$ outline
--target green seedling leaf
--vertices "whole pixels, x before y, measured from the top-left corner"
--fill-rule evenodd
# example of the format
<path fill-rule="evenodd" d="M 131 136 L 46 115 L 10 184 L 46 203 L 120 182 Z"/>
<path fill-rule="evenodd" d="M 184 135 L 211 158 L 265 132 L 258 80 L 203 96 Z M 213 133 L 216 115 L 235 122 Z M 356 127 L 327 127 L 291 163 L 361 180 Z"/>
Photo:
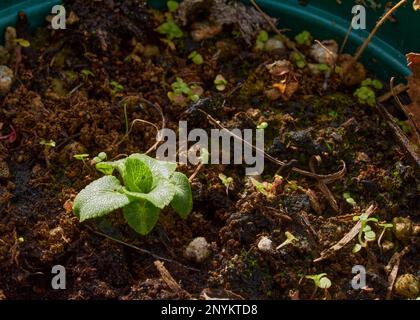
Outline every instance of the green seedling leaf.
<path fill-rule="evenodd" d="M 319 282 L 319 287 L 322 289 L 326 289 L 330 288 L 332 284 L 329 278 L 325 277 L 322 277 Z"/>
<path fill-rule="evenodd" d="M 204 60 L 202 56 L 196 51 L 194 51 L 187 57 L 192 60 L 194 64 L 200 65 L 203 64 Z"/>
<path fill-rule="evenodd" d="M 122 193 L 122 187 L 118 179 L 113 176 L 105 176 L 93 182 L 83 189 L 76 197 L 74 201 L 73 211 L 79 218 L 82 223 L 84 220 L 100 217 L 106 215 L 117 209 L 121 208 L 129 204 L 130 200 L 126 195 Z"/>
<path fill-rule="evenodd" d="M 371 242 L 369 241 L 374 241 L 376 239 L 376 235 L 374 231 L 370 230 L 366 232 L 365 231 L 364 236 L 365 240 Z"/>
<path fill-rule="evenodd" d="M 375 89 L 379 90 L 383 89 L 383 85 L 381 81 L 375 79 L 375 80 L 372 81 L 372 85 Z"/>
<path fill-rule="evenodd" d="M 170 181 L 175 187 L 175 193 L 172 200 L 171 205 L 174 210 L 182 217 L 180 218 L 186 219 L 192 209 L 193 203 L 191 188 L 188 178 L 183 174 L 176 171 L 171 177 Z"/>
<path fill-rule="evenodd" d="M 89 76 L 93 77 L 94 75 L 94 74 L 91 70 L 87 69 L 83 69 L 81 72 L 82 75 L 86 78 L 90 77 Z"/>
<path fill-rule="evenodd" d="M 172 12 L 176 12 L 179 6 L 179 3 L 177 1 L 173 1 L 171 0 L 167 2 L 167 6 L 169 11 Z"/>
<path fill-rule="evenodd" d="M 175 163 L 157 160 L 146 155 L 142 154 L 134 154 L 129 157 L 133 157 L 140 160 L 146 164 L 148 166 L 154 177 L 159 176 L 163 177 L 164 178 L 169 179 L 175 171 L 177 166 L 177 164 Z"/>
<path fill-rule="evenodd" d="M 353 247 L 352 252 L 355 253 L 359 252 L 362 248 L 362 245 L 358 243 L 359 244 L 357 244 Z"/>
<path fill-rule="evenodd" d="M 114 171 L 115 167 L 112 164 L 104 162 L 100 162 L 102 163 L 97 163 L 95 166 L 96 170 L 106 175 L 112 175 Z"/>
<path fill-rule="evenodd" d="M 221 181 L 226 188 L 230 188 L 228 187 L 233 183 L 233 179 L 232 177 L 228 177 L 225 175 L 221 173 L 218 176 Z"/>
<path fill-rule="evenodd" d="M 267 31 L 263 30 L 261 30 L 257 37 L 256 41 L 259 42 L 264 43 L 268 41 L 269 37 L 269 35 Z"/>
<path fill-rule="evenodd" d="M 143 193 L 147 193 L 151 190 L 153 182 L 153 178 L 152 173 L 147 165 L 143 162 L 137 158 L 134 157 L 130 157 L 126 159 L 123 176 L 124 184 L 130 191 Z"/>
<path fill-rule="evenodd" d="M 157 222 L 159 217 L 160 210 L 148 201 L 134 201 L 129 204 L 123 208 L 124 217 L 131 228 L 132 228 L 137 232 L 142 235 L 147 235 L 153 229 Z"/>
<path fill-rule="evenodd" d="M 160 33 L 167 36 L 168 39 L 171 40 L 178 38 L 182 38 L 184 36 L 183 32 L 179 27 L 174 21 L 171 20 L 166 22 L 159 26 L 156 30 Z"/>
<path fill-rule="evenodd" d="M 48 147 L 54 147 L 56 146 L 56 142 L 53 140 L 49 140 L 41 139 L 40 142 L 40 144 L 45 146 Z"/>
<path fill-rule="evenodd" d="M 28 40 L 20 38 L 16 38 L 18 39 L 15 39 L 15 41 L 19 46 L 24 47 L 30 47 L 30 42 Z"/>
<path fill-rule="evenodd" d="M 133 192 L 126 189 L 124 189 L 124 193 L 129 196 L 137 199 L 149 201 L 155 206 L 161 209 L 170 204 L 175 194 L 176 190 L 174 185 L 169 182 L 169 180 L 159 177 L 158 176 L 154 182 L 155 185 L 152 190 L 148 193 Z"/>
<path fill-rule="evenodd" d="M 302 45 L 310 46 L 312 42 L 312 36 L 309 31 L 304 31 L 299 34 L 295 36 L 295 40 L 297 44 Z"/>
<path fill-rule="evenodd" d="M 257 129 L 261 129 L 263 130 L 268 128 L 268 124 L 267 122 L 264 122 L 260 123 L 257 127 Z"/>
<path fill-rule="evenodd" d="M 215 85 L 217 90 L 220 91 L 224 91 L 226 89 L 226 85 L 228 84 L 227 80 L 222 76 L 224 75 L 218 74 L 215 79 L 214 82 Z"/>
<path fill-rule="evenodd" d="M 73 156 L 76 160 L 80 160 L 82 161 L 89 157 L 89 154 L 77 154 Z"/>
<path fill-rule="evenodd" d="M 101 152 L 97 155 L 99 156 L 94 157 L 93 159 L 97 164 L 106 160 L 107 158 L 107 154 L 105 152 Z"/>

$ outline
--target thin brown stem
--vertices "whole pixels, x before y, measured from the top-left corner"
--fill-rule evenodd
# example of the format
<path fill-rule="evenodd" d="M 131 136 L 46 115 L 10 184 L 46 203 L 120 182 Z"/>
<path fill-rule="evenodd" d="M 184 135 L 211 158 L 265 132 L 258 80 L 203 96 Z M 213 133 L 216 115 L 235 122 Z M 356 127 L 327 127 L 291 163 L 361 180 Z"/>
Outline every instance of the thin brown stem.
<path fill-rule="evenodd" d="M 372 39 L 380 28 L 396 10 L 407 2 L 407 0 L 402 0 L 393 7 L 385 13 L 382 17 L 377 23 L 374 28 L 371 32 L 368 37 L 363 44 L 359 49 L 356 54 L 354 58 L 354 62 L 355 61 L 359 60 L 371 41 Z"/>

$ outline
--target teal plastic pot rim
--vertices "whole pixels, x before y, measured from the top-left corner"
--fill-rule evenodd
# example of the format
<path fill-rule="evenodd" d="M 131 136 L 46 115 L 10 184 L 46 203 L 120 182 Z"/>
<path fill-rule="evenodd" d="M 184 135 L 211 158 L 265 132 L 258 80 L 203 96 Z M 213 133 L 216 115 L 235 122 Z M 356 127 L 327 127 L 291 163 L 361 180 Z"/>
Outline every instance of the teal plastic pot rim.
<path fill-rule="evenodd" d="M 317 25 L 317 29 L 324 29 L 335 34 L 336 40 L 340 43 L 345 37 L 348 31 L 350 21 L 310 5 L 304 7 L 293 5 L 289 2 L 284 2 L 269 0 L 257 1 L 268 14 L 271 11 L 286 13 L 288 18 L 294 18 L 305 21 L 313 26 Z M 370 43 L 363 56 L 363 61 L 369 67 L 373 68 L 380 77 L 388 80 L 390 76 L 407 76 L 412 72 L 408 69 L 405 55 L 378 37 L 374 37 Z M 353 30 L 349 37 L 347 45 L 356 48 L 362 45 L 365 40 L 369 35 L 369 31 L 361 30 Z M 322 35 L 318 31 L 318 35 L 323 41 Z M 293 30 L 298 33 L 301 30 Z"/>
<path fill-rule="evenodd" d="M 17 15 L 20 11 L 24 11 L 28 17 L 30 26 L 33 28 L 43 23 L 47 14 L 52 12 L 50 11 L 54 5 L 62 3 L 62 1 L 58 0 L 25 0 L 8 6 L 5 8 L 1 9 L 5 4 L 0 5 L 0 26 L 1 42 L 3 42 L 3 37 L 4 31 L 7 26 L 15 26 L 17 19 Z M 5 1 L 10 3 L 14 1 Z"/>
<path fill-rule="evenodd" d="M 318 40 L 335 39 L 338 43 L 342 42 L 348 30 L 352 12 L 345 12 L 348 8 L 340 7 L 335 3 L 330 5 L 333 12 L 327 11 L 331 8 L 318 0 L 311 0 L 307 6 L 298 5 L 298 0 L 258 0 L 257 2 L 266 13 L 279 19 L 279 28 L 290 28 L 294 34 L 306 29 L 310 31 Z M 406 64 L 406 56 L 401 50 L 420 51 L 420 43 L 411 41 L 407 46 L 407 41 L 394 41 L 399 37 L 393 36 L 389 26 L 384 38 L 376 35 L 362 56 L 362 62 L 380 78 L 387 81 L 391 76 L 402 77 L 411 73 Z M 11 0 L 3 0 L 0 6 L 0 34 L 4 34 L 5 26 L 15 25 L 18 12 L 23 11 L 28 15 L 30 26 L 33 28 L 45 22 L 45 17 L 54 5 L 63 3 L 59 0 L 27 0 L 18 2 Z M 350 35 L 345 52 L 354 53 L 367 37 L 370 32 L 365 30 L 354 30 Z M 420 28 L 419 22 L 413 21 L 413 15 L 409 22 L 402 20 L 399 26 L 399 31 L 404 31 L 405 40 L 412 35 L 407 30 L 412 30 L 412 26 Z M 150 6 L 156 8 L 164 8 L 167 0 L 147 0 Z M 406 7 L 402 17 L 410 20 L 410 13 Z M 400 48 L 396 48 L 400 44 L 402 44 Z M 244 0 L 249 5 L 249 1 Z M 347 6 L 352 3 L 346 3 Z"/>

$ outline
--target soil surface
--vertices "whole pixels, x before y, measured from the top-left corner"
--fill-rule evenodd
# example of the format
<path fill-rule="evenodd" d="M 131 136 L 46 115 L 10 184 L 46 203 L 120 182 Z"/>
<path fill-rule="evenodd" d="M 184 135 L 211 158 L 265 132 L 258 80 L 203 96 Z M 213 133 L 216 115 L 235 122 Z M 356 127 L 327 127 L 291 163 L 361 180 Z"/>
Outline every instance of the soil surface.
<path fill-rule="evenodd" d="M 167 19 L 164 13 L 152 10 L 135 0 L 67 1 L 65 9 L 73 15 L 65 31 L 42 28 L 30 35 L 23 14 L 16 27 L 18 38 L 30 40 L 30 47 L 20 46 L 6 64 L 16 72 L 11 91 L 0 97 L 0 128 L 2 137 L 14 130 L 15 134 L 0 142 L 0 297 L 8 299 L 179 299 L 185 296 L 260 299 L 385 299 L 389 282 L 387 265 L 394 254 L 408 248 L 400 261 L 398 274 L 411 273 L 418 277 L 420 244 L 418 235 L 398 240 L 390 228 L 377 244 L 382 227 L 373 223 L 377 238 L 357 253 L 352 253 L 357 237 L 325 260 L 314 262 L 324 250 L 338 242 L 357 223 L 352 219 L 374 205 L 374 216 L 381 222 L 391 223 L 395 217 L 409 217 L 414 224 L 420 224 L 419 172 L 375 108 L 358 102 L 353 94 L 359 85 L 347 86 L 338 73 L 311 72 L 307 67 L 300 69 L 292 62 L 287 68 L 287 88 L 272 85 L 284 76 L 266 67 L 277 61 L 289 60 L 293 48 L 287 46 L 273 50 L 256 50 L 238 30 L 238 25 L 229 24 L 213 37 L 195 42 L 190 35 L 191 23 L 181 26 L 185 36 L 169 41 L 155 29 Z M 128 121 L 143 119 L 161 127 L 160 106 L 168 128 L 177 130 L 179 121 L 186 120 L 190 130 L 197 127 L 209 130 L 216 127 L 197 109 L 203 109 L 227 128 L 254 129 L 265 121 L 265 151 L 273 157 L 290 164 L 284 168 L 266 159 L 264 173 L 256 180 L 268 182 L 257 188 L 246 174 L 244 165 L 205 165 L 192 182 L 194 208 L 188 219 L 182 220 L 170 209 L 163 210 L 157 227 L 147 236 L 140 236 L 127 226 L 119 210 L 105 218 L 81 224 L 72 212 L 72 202 L 77 193 L 92 181 L 102 176 L 90 162 L 99 152 L 106 152 L 109 159 L 147 151 L 155 142 L 156 129 L 144 123 L 136 123 L 127 138 L 124 104 Z M 203 87 L 199 102 L 179 106 L 167 97 L 176 78 Z M 338 172 L 346 164 L 346 174 L 327 185 L 331 196 L 321 189 L 317 180 L 293 171 L 293 167 L 311 171 L 309 164 L 314 155 L 323 160 L 314 170 L 321 175 Z M 196 237 L 204 237 L 210 245 L 211 256 L 201 264 L 184 257 L 185 247 Z M 51 289 L 51 267 L 62 264 L 67 270 L 67 290 Z M 367 271 L 367 288 L 353 291 L 350 283 L 354 265 L 364 265 Z M 164 265 L 183 290 L 172 290 L 153 263 L 166 258 Z M 332 284 L 328 290 L 314 290 L 314 282 L 304 276 L 326 273 Z M 216 90 L 213 80 L 221 73 L 227 82 L 225 91 Z M 264 235 L 271 240 L 274 249 L 267 252 L 257 247 Z M 286 230 L 299 240 L 275 250 L 286 238 Z M 195 64 L 188 57 L 193 50 L 202 55 L 203 64 Z M 194 165 L 180 165 L 179 170 L 190 176 L 197 169 Z M 221 172 L 234 181 L 227 188 L 218 177 Z M 311 62 L 310 45 L 297 48 Z M 85 161 L 74 159 L 76 154 L 90 154 Z M 142 252 L 121 242 L 149 251 L 154 255 Z M 336 211 L 330 203 L 336 200 Z"/>

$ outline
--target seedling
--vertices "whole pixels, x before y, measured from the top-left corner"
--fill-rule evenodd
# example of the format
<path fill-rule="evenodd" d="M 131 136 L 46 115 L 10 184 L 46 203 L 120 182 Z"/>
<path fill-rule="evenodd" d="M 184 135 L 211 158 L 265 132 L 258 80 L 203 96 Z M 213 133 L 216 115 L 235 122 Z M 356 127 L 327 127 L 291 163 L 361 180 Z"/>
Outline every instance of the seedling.
<path fill-rule="evenodd" d="M 89 156 L 89 154 L 77 154 L 73 156 L 76 160 L 79 160 L 84 162 Z"/>
<path fill-rule="evenodd" d="M 326 64 L 318 64 L 317 66 L 319 71 L 324 72 L 322 73 L 327 73 L 331 71 L 331 68 Z"/>
<path fill-rule="evenodd" d="M 280 176 L 276 174 L 272 183 L 266 182 L 267 181 L 261 182 L 260 182 L 255 179 L 251 177 L 250 179 L 253 185 L 259 193 L 260 193 L 267 197 L 270 197 L 276 194 L 277 188 L 277 187 L 283 183 L 283 178 Z"/>
<path fill-rule="evenodd" d="M 83 165 L 83 166 L 88 168 L 86 164 L 86 160 L 89 158 L 89 154 L 77 154 L 73 156 L 76 160 L 82 161 Z"/>
<path fill-rule="evenodd" d="M 314 275 L 308 275 L 304 277 L 307 279 L 313 280 L 316 288 L 325 289 L 326 289 L 330 288 L 332 284 L 330 279 L 328 278 L 326 273 L 320 273 L 322 274 Z"/>
<path fill-rule="evenodd" d="M 295 36 L 295 40 L 297 44 L 302 45 L 310 46 L 312 42 L 313 39 L 311 33 L 307 31 L 306 30 Z"/>
<path fill-rule="evenodd" d="M 217 75 L 214 81 L 215 86 L 218 91 L 223 91 L 225 90 L 228 83 L 226 79 L 222 76 L 224 75 L 218 74 L 220 75 Z"/>
<path fill-rule="evenodd" d="M 370 218 L 364 213 L 359 216 L 357 216 L 353 217 L 353 221 L 359 221 L 359 219 L 361 223 L 361 227 L 358 236 L 358 243 L 354 246 L 352 252 L 355 253 L 359 252 L 362 248 L 367 248 L 368 244 L 368 242 L 372 242 L 376 239 L 376 235 L 369 224 L 367 223 L 372 222 L 378 223 L 378 219 L 374 218 Z"/>
<path fill-rule="evenodd" d="M 362 104 L 366 104 L 370 106 L 374 106 L 376 102 L 376 97 L 375 90 L 380 90 L 383 88 L 383 84 L 378 80 L 373 80 L 369 78 L 368 78 L 361 82 L 361 87 L 357 89 L 355 93 L 354 92 L 354 96 L 358 98 L 358 102 Z"/>
<path fill-rule="evenodd" d="M 41 139 L 39 143 L 44 146 L 44 151 L 43 151 L 47 167 L 51 166 L 48 158 L 49 149 L 53 148 L 56 146 L 56 142 L 53 140 L 49 140 Z"/>
<path fill-rule="evenodd" d="M 176 23 L 172 20 L 168 20 L 158 27 L 156 30 L 157 31 L 162 34 L 166 36 L 169 40 L 172 40 L 177 38 L 181 38 L 185 35 L 184 34 L 183 32 Z"/>
<path fill-rule="evenodd" d="M 361 86 L 370 86 L 374 88 L 375 89 L 379 90 L 383 89 L 383 85 L 382 82 L 376 79 L 373 80 L 369 78 L 366 79 L 361 82 Z"/>
<path fill-rule="evenodd" d="M 291 55 L 291 60 L 295 63 L 298 68 L 303 69 L 306 65 L 306 63 L 305 56 L 297 52 L 292 52 Z"/>
<path fill-rule="evenodd" d="M 381 242 L 384 235 L 387 229 L 389 229 L 393 228 L 394 225 L 391 223 L 379 223 L 378 226 L 383 228 L 378 239 L 378 246 L 382 252 L 382 249 Z"/>
<path fill-rule="evenodd" d="M 263 50 L 266 42 L 268 41 L 269 37 L 269 36 L 267 32 L 268 31 L 262 30 L 257 37 L 255 47 L 258 50 Z"/>
<path fill-rule="evenodd" d="M 168 10 L 173 13 L 174 12 L 176 12 L 179 6 L 179 3 L 176 1 L 171 1 L 173 0 L 167 2 L 167 4 Z"/>
<path fill-rule="evenodd" d="M 111 81 L 110 84 L 112 88 L 111 91 L 111 95 L 114 96 L 118 93 L 122 91 L 123 89 L 124 91 L 124 86 L 115 81 Z"/>
<path fill-rule="evenodd" d="M 348 203 L 354 207 L 356 204 L 355 200 L 351 197 L 350 193 L 346 192 L 347 193 L 343 193 L 343 196 L 347 203 Z"/>
<path fill-rule="evenodd" d="M 264 130 L 268 128 L 268 124 L 267 122 L 264 122 L 260 123 L 257 127 L 257 129 L 261 129 Z"/>
<path fill-rule="evenodd" d="M 73 207 L 73 213 L 82 221 L 102 217 L 122 207 L 124 217 L 130 227 L 140 234 L 145 235 L 151 231 L 158 221 L 160 210 L 169 205 L 185 220 L 192 209 L 192 196 L 190 184 L 187 177 L 183 174 L 176 171 L 176 164 L 157 160 L 142 154 L 133 154 L 126 158 L 111 162 L 101 162 L 96 164 L 96 169 L 107 175 L 91 183 L 76 196 Z M 112 175 L 116 168 L 124 184 L 116 177 Z"/>
<path fill-rule="evenodd" d="M 181 78 L 177 78 L 176 82 L 172 83 L 171 87 L 174 91 L 168 92 L 168 97 L 173 103 L 177 105 L 184 106 L 190 101 L 195 102 L 199 100 L 200 96 L 203 92 L 203 90 L 200 86 L 196 85 L 191 85 L 191 86 L 184 82 Z"/>
<path fill-rule="evenodd" d="M 80 70 L 82 71 L 80 72 L 85 79 L 88 79 L 90 77 L 94 77 L 94 73 L 91 70 L 87 69 L 82 69 L 84 70 Z"/>
<path fill-rule="evenodd" d="M 48 149 L 56 146 L 56 142 L 53 140 L 49 140 L 41 139 L 40 142 L 40 144 L 45 146 Z"/>
<path fill-rule="evenodd" d="M 95 163 L 96 164 L 100 163 L 106 160 L 107 158 L 107 154 L 105 152 L 101 152 L 97 155 L 99 156 L 94 157 L 93 160 Z"/>
<path fill-rule="evenodd" d="M 275 249 L 278 250 L 279 250 L 284 247 L 290 244 L 291 245 L 295 245 L 299 240 L 291 233 L 287 231 L 285 232 L 286 240 Z"/>
<path fill-rule="evenodd" d="M 193 63 L 199 65 L 203 64 L 204 61 L 202 56 L 196 51 L 192 51 L 194 52 L 191 52 L 189 56 L 187 57 L 192 60 Z"/>
<path fill-rule="evenodd" d="M 20 38 L 18 38 L 14 40 L 16 44 L 17 44 L 22 47 L 30 47 L 30 42 L 28 40 Z"/>
<path fill-rule="evenodd" d="M 226 194 L 228 194 L 229 189 L 233 182 L 233 178 L 232 177 L 228 177 L 225 175 L 221 173 L 218 176 L 221 181 L 226 188 Z"/>

